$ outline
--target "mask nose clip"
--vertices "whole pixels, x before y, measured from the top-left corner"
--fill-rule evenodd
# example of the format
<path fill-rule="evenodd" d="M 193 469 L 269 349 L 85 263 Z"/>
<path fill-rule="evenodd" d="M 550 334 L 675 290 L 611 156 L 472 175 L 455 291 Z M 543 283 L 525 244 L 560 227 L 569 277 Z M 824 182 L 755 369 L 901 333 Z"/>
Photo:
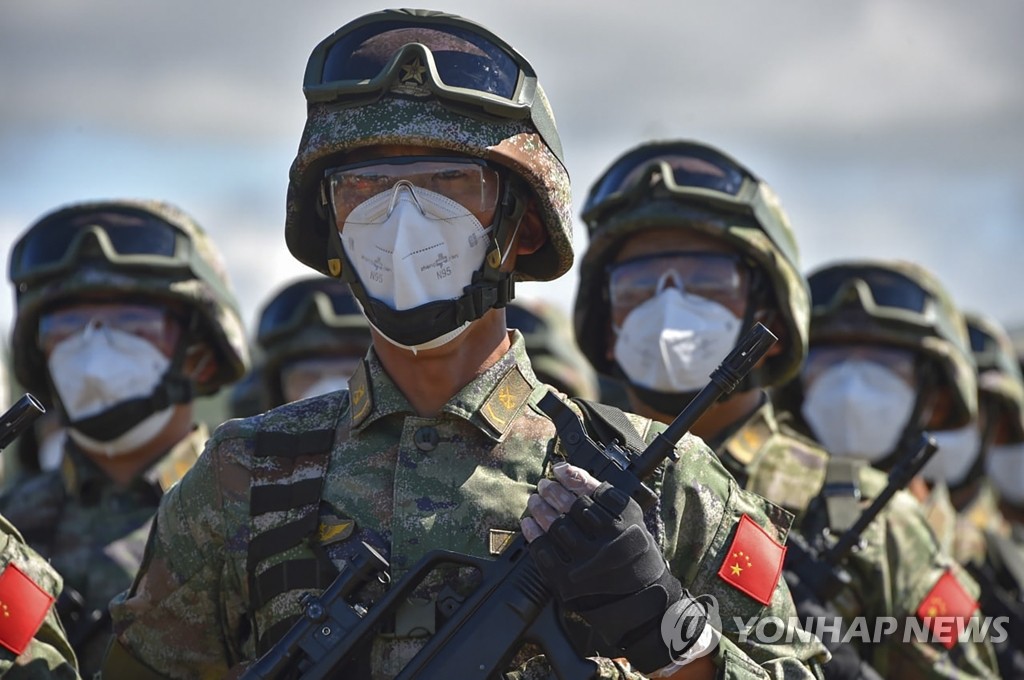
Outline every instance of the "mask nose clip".
<path fill-rule="evenodd" d="M 425 216 L 426 214 L 416 194 L 415 187 L 409 180 L 402 179 L 397 181 L 392 189 L 392 195 L 388 205 L 386 217 L 390 217 L 394 210 L 397 204 L 400 191 L 404 189 L 407 194 L 411 196 L 412 200 L 420 214 Z"/>
<path fill-rule="evenodd" d="M 674 286 L 681 294 L 686 292 L 685 286 L 679 273 L 674 269 L 668 269 L 658 279 L 655 289 L 655 295 L 658 295 L 668 288 L 670 281 Z"/>

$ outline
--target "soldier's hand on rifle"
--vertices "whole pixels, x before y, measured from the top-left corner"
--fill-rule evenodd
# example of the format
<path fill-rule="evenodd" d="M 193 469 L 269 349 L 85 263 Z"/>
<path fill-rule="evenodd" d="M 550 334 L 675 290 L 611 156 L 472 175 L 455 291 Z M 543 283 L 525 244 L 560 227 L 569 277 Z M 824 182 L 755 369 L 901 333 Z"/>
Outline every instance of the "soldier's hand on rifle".
<path fill-rule="evenodd" d="M 640 506 L 626 494 L 606 483 L 601 483 L 582 469 L 560 462 L 553 467 L 556 481 L 540 480 L 537 493 L 528 500 L 528 516 L 522 520 L 521 527 L 539 570 L 565 606 L 578 613 L 611 645 L 619 649 L 639 671 L 648 673 L 668 665 L 674 659 L 661 635 L 661 623 L 665 612 L 672 606 L 686 622 L 681 632 L 685 649 L 675 649 L 676 655 L 685 652 L 699 637 L 706 623 L 706 613 L 703 606 L 689 595 L 672 574 L 654 539 L 646 528 Z"/>

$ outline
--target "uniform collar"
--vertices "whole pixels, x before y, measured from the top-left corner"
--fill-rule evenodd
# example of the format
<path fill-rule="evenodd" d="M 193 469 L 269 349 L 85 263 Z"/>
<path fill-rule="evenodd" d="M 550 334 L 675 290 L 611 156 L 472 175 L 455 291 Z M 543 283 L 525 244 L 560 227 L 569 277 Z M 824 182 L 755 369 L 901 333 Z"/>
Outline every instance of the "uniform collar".
<path fill-rule="evenodd" d="M 500 441 L 513 420 L 540 384 L 533 371 L 526 353 L 523 336 L 517 329 L 509 330 L 511 344 L 510 349 L 491 366 L 452 397 L 441 409 L 442 413 L 453 415 L 474 425 L 494 441 Z M 357 432 L 368 427 L 381 418 L 392 414 L 415 415 L 415 411 L 388 375 L 372 347 L 349 383 L 352 429 Z"/>
<path fill-rule="evenodd" d="M 149 487 L 160 496 L 183 476 L 197 460 L 209 436 L 208 428 L 204 424 L 200 424 L 132 482 L 132 488 Z M 66 441 L 61 468 L 61 475 L 64 486 L 69 495 L 87 502 L 95 502 L 110 485 L 111 480 L 84 452 L 69 436 Z"/>
<path fill-rule="evenodd" d="M 779 431 L 779 427 L 771 400 L 767 398 L 767 394 L 762 393 L 760 406 L 746 419 L 736 424 L 708 443 L 720 454 L 730 471 L 746 471 L 755 460 L 769 438 Z"/>

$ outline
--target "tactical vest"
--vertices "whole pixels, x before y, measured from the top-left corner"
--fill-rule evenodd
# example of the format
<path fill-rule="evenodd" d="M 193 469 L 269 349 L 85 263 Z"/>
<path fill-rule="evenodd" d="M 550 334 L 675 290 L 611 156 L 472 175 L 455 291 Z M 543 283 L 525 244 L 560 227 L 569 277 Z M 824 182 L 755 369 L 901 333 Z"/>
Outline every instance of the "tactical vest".
<path fill-rule="evenodd" d="M 255 437 L 250 495 L 250 537 L 246 566 L 252 612 L 257 612 L 278 596 L 293 591 L 324 590 L 339 572 L 317 539 L 324 479 L 335 440 L 346 435 L 350 422 L 347 392 L 342 392 L 314 414 L 313 421 L 304 420 L 301 431 L 272 431 L 263 427 L 268 424 L 265 416 Z M 297 613 L 279 621 L 267 630 L 255 630 L 258 654 L 262 654 L 283 636 L 301 614 Z M 298 547 L 303 556 L 266 566 L 267 559 Z M 258 529 L 257 521 L 261 517 L 264 528 Z"/>
<path fill-rule="evenodd" d="M 318 539 L 319 520 L 324 481 L 335 442 L 346 437 L 352 424 L 347 392 L 339 392 L 335 401 L 316 411 L 313 421 L 305 420 L 302 431 L 281 431 L 265 429 L 270 423 L 262 420 L 254 441 L 250 499 L 250 538 L 246 565 L 251 611 L 258 612 L 279 596 L 292 592 L 296 594 L 327 589 L 339 572 Z M 646 443 L 622 411 L 600 404 L 574 399 L 582 412 L 584 424 L 595 441 L 615 441 L 633 451 L 641 451 Z M 257 654 L 262 655 L 276 643 L 302 615 L 297 612 L 281 619 L 266 630 L 255 629 Z M 660 503 L 644 513 L 647 527 L 659 545 L 664 546 L 664 529 L 660 516 Z M 648 485 L 659 495 L 665 468 L 664 464 L 648 479 Z M 301 556 L 274 564 L 272 558 L 288 551 L 298 552 Z M 583 643 L 579 629 L 569 633 L 586 646 L 597 644 L 593 639 Z"/>

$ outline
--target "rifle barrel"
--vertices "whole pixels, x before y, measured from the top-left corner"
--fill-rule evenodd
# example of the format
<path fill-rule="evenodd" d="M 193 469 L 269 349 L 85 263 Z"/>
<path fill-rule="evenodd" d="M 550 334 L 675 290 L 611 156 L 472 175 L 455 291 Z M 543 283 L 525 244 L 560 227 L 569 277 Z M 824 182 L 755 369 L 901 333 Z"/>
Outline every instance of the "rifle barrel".
<path fill-rule="evenodd" d="M 14 405 L 0 416 L 0 452 L 12 443 L 33 421 L 47 411 L 42 405 L 31 393 L 25 393 Z"/>

